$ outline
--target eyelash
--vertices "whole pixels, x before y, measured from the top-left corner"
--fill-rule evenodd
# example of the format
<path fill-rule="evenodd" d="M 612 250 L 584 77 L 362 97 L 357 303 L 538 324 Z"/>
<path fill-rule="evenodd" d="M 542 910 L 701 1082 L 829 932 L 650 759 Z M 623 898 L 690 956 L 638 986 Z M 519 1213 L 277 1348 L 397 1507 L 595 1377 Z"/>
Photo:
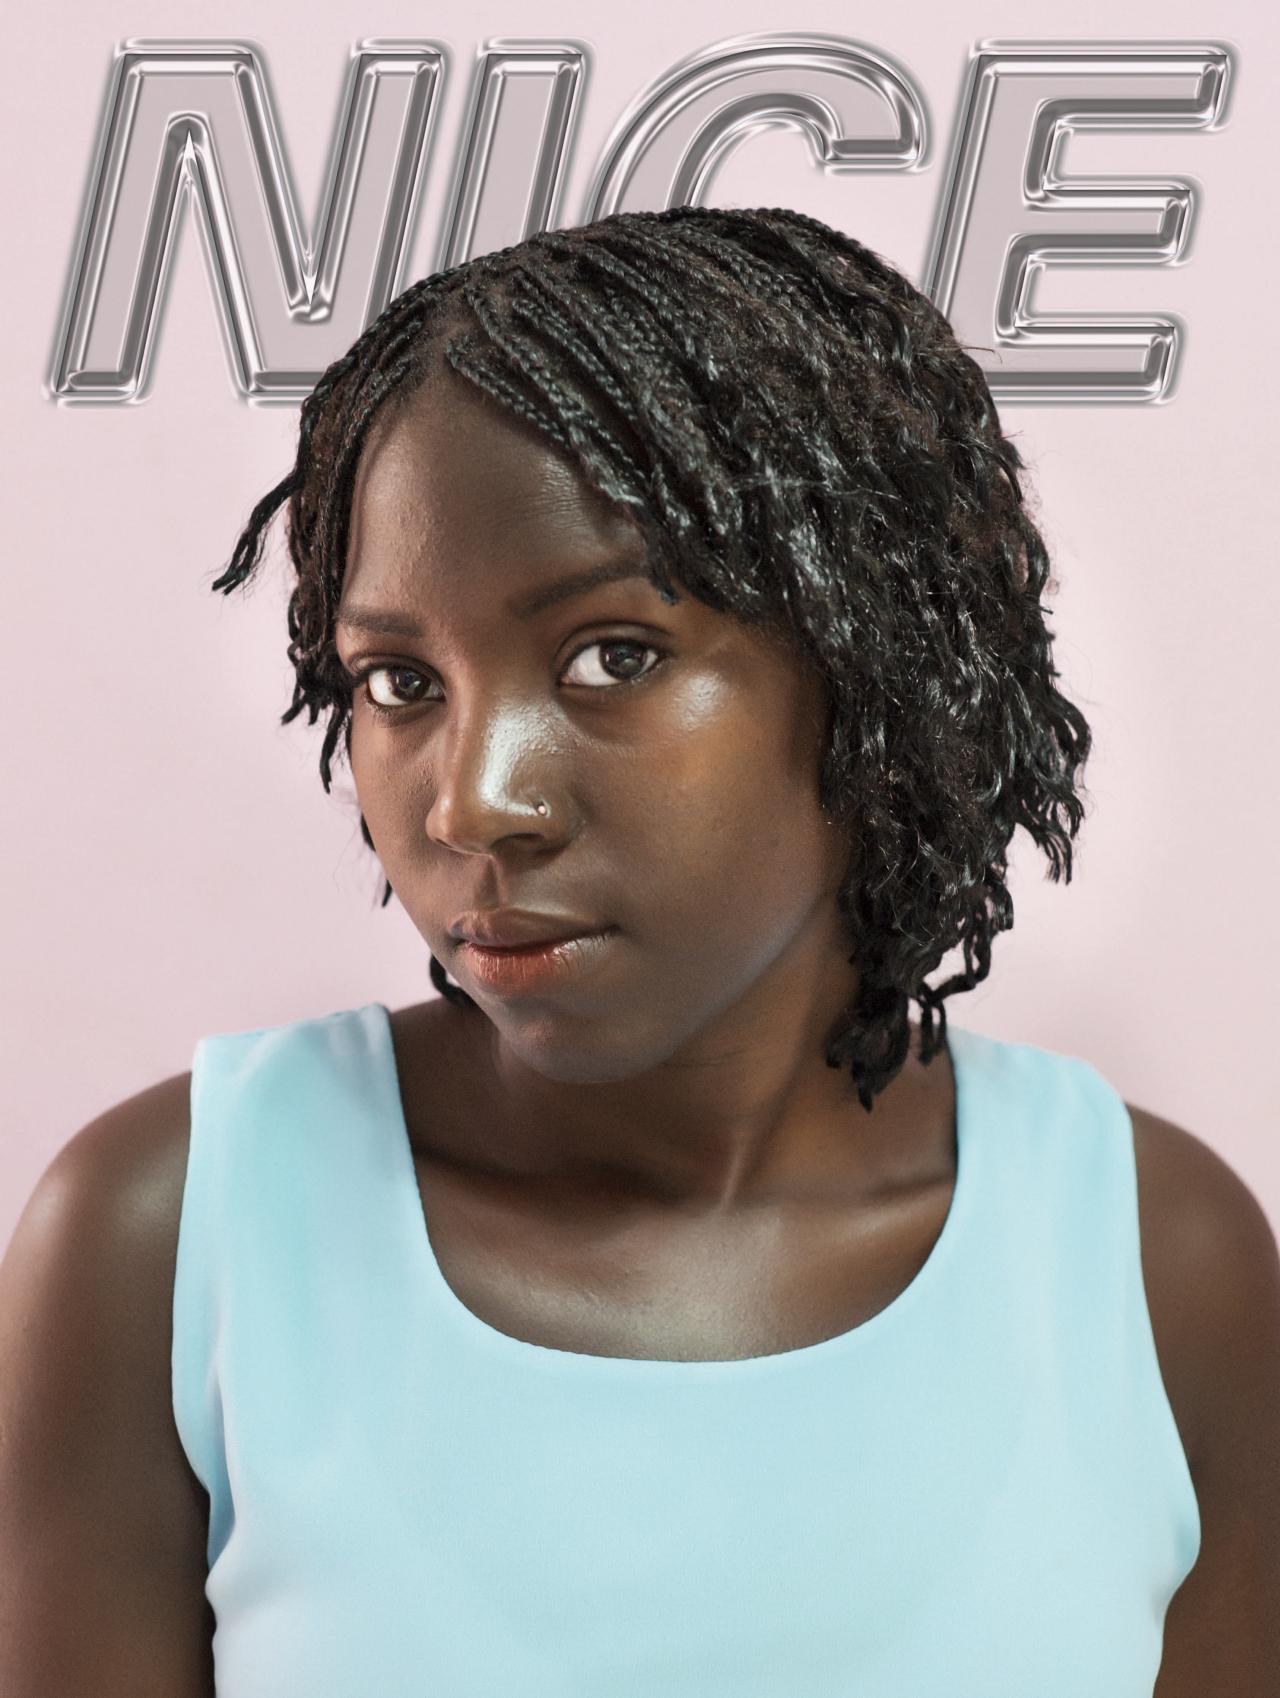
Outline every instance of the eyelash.
<path fill-rule="evenodd" d="M 627 646 L 653 653 L 658 658 L 646 671 L 631 679 L 619 679 L 609 686 L 588 687 L 599 693 L 644 683 L 658 671 L 668 658 L 668 653 L 655 645 L 630 636 L 605 635 L 584 643 L 569 656 L 565 663 L 565 670 L 582 654 L 593 648 L 611 645 Z M 376 671 L 408 671 L 423 676 L 417 669 L 396 663 L 371 660 L 355 671 L 345 668 L 353 694 Z M 388 707 L 372 700 L 366 686 L 363 697 L 364 703 L 376 718 L 387 721 L 402 717 L 413 707 L 424 705 L 424 701 L 403 704 L 395 707 Z"/>

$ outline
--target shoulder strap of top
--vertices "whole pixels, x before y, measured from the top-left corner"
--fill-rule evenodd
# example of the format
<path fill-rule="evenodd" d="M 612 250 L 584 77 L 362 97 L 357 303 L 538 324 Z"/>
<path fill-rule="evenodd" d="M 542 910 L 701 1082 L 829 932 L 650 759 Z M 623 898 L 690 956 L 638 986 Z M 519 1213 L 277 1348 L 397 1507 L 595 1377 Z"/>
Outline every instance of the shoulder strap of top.
<path fill-rule="evenodd" d="M 1131 1117 L 1122 1096 L 1089 1060 L 1036 1046 L 1000 1041 L 1001 1066 L 1018 1086 L 1006 1099 L 1015 1111 L 1002 1125 L 1001 1150 L 989 1150 L 984 1171 L 1005 1200 L 1012 1266 L 1035 1272 L 1045 1312 L 1053 1317 L 1053 1347 L 1072 1444 L 1103 1468 L 1113 1463 L 1129 1476 L 1115 1489 L 1129 1493 L 1158 1526 L 1182 1576 L 1194 1565 L 1201 1540 L 1196 1491 L 1161 1371 L 1143 1277 L 1135 1150 Z"/>
<path fill-rule="evenodd" d="M 171 1362 L 174 1421 L 190 1465 L 210 1496 L 209 1562 L 225 1544 L 233 1519 L 234 1478 L 228 1475 L 228 1454 L 245 1466 L 250 1456 L 303 1441 L 320 1376 L 331 1370 L 362 1326 L 363 1280 L 396 1279 L 398 1268 L 380 1262 L 404 1251 L 387 1226 L 401 1154 L 388 1134 L 396 1108 L 370 1059 L 376 1031 L 372 1006 L 255 1030 L 207 1035 L 196 1044 L 192 1064 L 189 1147 L 175 1265 Z"/>

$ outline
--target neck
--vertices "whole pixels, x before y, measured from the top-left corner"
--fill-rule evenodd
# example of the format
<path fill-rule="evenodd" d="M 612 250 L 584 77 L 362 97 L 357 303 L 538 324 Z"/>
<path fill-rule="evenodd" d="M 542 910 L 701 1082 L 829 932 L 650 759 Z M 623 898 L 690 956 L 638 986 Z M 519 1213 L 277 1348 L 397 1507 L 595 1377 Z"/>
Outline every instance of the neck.
<path fill-rule="evenodd" d="M 492 1171 L 551 1188 L 712 1215 L 763 1203 L 868 1192 L 946 1165 L 948 1157 L 950 1065 L 922 1068 L 914 1024 L 907 1060 L 867 1112 L 859 1103 L 849 1070 L 826 1065 L 826 1041 L 848 1000 L 849 965 L 835 956 L 823 973 L 796 963 L 786 984 L 766 988 L 761 982 L 714 1026 L 652 1064 L 588 1082 L 553 1079 L 526 1063 L 486 1015 L 465 1012 L 474 1047 L 479 1158 Z"/>

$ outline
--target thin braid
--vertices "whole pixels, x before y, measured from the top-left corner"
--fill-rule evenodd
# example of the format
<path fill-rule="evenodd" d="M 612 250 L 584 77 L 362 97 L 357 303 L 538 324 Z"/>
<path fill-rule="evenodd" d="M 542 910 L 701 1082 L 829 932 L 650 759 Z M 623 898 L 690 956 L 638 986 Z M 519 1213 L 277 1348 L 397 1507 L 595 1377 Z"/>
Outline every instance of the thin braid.
<path fill-rule="evenodd" d="M 705 352 L 688 333 L 684 316 L 674 309 L 655 314 L 653 288 L 641 271 L 603 245 L 582 256 L 581 271 L 599 270 L 621 285 L 622 292 L 610 299 L 611 316 L 620 348 L 647 364 L 650 375 L 642 398 L 651 440 L 650 473 L 654 495 L 675 524 L 681 511 L 710 537 L 719 538 L 735 526 L 737 503 L 727 506 L 719 480 L 707 476 L 707 452 L 672 454 L 672 446 L 706 437 L 699 417 L 716 418 L 708 378 L 703 367 Z M 672 366 L 672 339 L 684 362 L 679 376 Z M 658 324 L 646 326 L 640 307 Z M 692 407 L 688 390 L 691 383 L 697 387 Z M 624 349 L 628 333 L 633 338 L 633 349 Z"/>
<path fill-rule="evenodd" d="M 495 369 L 476 354 L 471 343 L 451 347 L 448 358 L 452 368 L 507 406 L 510 411 L 542 432 L 568 454 L 573 454 L 573 443 L 570 435 L 555 416 L 530 401 L 524 390 L 505 373 Z"/>
<path fill-rule="evenodd" d="M 293 470 L 254 506 L 226 570 L 211 584 L 211 589 L 228 595 L 251 576 L 259 564 L 267 530 L 278 509 L 288 499 L 293 505 L 293 523 L 300 523 L 296 497 L 305 488 L 311 463 L 313 433 L 334 390 L 368 358 L 376 358 L 377 345 L 384 332 L 384 322 L 390 313 L 396 320 L 409 314 L 420 296 L 432 287 L 436 280 L 429 277 L 413 285 L 389 306 L 386 313 L 371 323 L 347 352 L 329 365 L 301 407 L 298 449 Z M 303 528 L 303 545 L 308 547 L 310 539 Z"/>
<path fill-rule="evenodd" d="M 559 274 L 523 267 L 518 274 L 519 286 L 528 293 L 514 292 L 511 306 L 512 314 L 553 341 L 567 365 L 577 362 L 631 430 L 638 445 L 643 445 L 646 437 L 640 409 L 595 349 L 608 352 L 611 338 L 586 315 L 574 312 L 574 293 Z"/>
<path fill-rule="evenodd" d="M 475 313 L 491 344 L 522 368 L 530 385 L 541 395 L 556 393 L 561 390 L 560 375 L 542 353 L 534 340 L 504 322 L 496 305 L 477 289 L 466 287 L 463 292 L 465 300 Z M 596 412 L 572 391 L 562 393 L 561 427 L 571 440 L 580 437 L 590 442 L 609 442 L 608 432 Z"/>

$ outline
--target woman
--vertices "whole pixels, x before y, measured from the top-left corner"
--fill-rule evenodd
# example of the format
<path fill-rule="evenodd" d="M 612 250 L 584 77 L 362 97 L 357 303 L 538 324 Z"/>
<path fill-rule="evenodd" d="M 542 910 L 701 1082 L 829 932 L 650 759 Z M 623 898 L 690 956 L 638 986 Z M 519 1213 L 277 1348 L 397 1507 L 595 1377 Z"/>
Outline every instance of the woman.
<path fill-rule="evenodd" d="M 4 1691 L 217 1692 L 223 1698 L 733 1693 L 736 1698 L 1129 1698 L 1275 1690 L 1280 1273 L 1262 1209 L 1206 1144 L 1127 1104 L 1085 1060 L 948 1026 L 943 1001 L 987 977 L 992 936 L 1012 924 L 1005 851 L 1020 825 L 1068 880 L 1089 727 L 1058 689 L 1041 603 L 1049 564 L 982 375 L 927 299 L 861 244 L 795 212 L 674 208 L 546 234 L 415 284 L 325 374 L 302 409 L 297 465 L 258 505 L 216 590 L 250 579 L 274 514 L 288 501 L 294 716 L 328 714 L 321 778 L 341 740 L 359 796 L 362 833 L 428 947 L 438 998 L 391 1014 L 382 1003 L 200 1041 L 192 1070 L 105 1115 L 61 1152 L 4 1265 L 11 1410 L 7 1556 L 38 1552 L 9 1609 Z M 106 1377 L 108 1418 L 64 1414 Z M 925 982 L 956 947 L 964 971 Z"/>

